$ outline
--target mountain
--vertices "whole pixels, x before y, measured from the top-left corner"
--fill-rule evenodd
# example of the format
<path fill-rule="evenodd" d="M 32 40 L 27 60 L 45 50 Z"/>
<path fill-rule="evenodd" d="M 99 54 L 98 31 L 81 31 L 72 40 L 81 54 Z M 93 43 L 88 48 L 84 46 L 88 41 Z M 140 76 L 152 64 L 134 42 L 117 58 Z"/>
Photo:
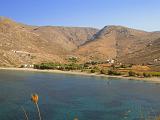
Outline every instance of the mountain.
<path fill-rule="evenodd" d="M 160 36 L 160 32 L 148 32 L 129 28 L 121 26 L 106 26 L 101 30 L 94 35 L 90 41 L 82 45 L 79 49 L 75 51 L 75 54 L 79 55 L 84 61 L 93 60 L 100 60 L 115 59 L 120 62 L 123 63 L 130 63 L 134 64 L 134 63 L 138 64 L 147 63 L 151 61 L 155 58 L 160 57 L 160 54 L 154 53 L 154 51 L 159 51 L 160 49 L 160 45 L 158 44 Z M 149 58 L 145 57 L 144 56 L 150 56 Z M 153 54 L 154 55 L 156 56 L 152 58 Z M 143 53 L 144 57 L 142 54 Z"/>
<path fill-rule="evenodd" d="M 129 54 L 127 56 L 123 57 L 122 56 L 119 60 L 124 62 L 125 63 L 143 64 L 147 64 L 153 66 L 154 68 L 158 67 L 160 71 L 160 38 L 158 39 L 157 39 L 149 43 L 144 48 Z"/>
<path fill-rule="evenodd" d="M 3 66 L 16 66 L 20 64 L 34 63 L 46 61 L 54 61 L 63 62 L 64 60 L 63 56 L 69 53 L 73 50 L 76 49 L 82 44 L 89 40 L 98 30 L 98 29 L 91 28 L 75 27 L 67 27 L 45 26 L 34 26 L 26 25 L 19 23 L 15 22 L 12 20 L 4 17 L 0 17 L 0 65 Z"/>
<path fill-rule="evenodd" d="M 118 63 L 141 64 L 147 64 L 156 67 L 158 66 L 160 69 L 160 32 L 148 32 L 125 27 L 121 26 L 106 26 L 100 30 L 94 28 L 80 27 L 70 27 L 48 26 L 35 26 L 27 25 L 13 21 L 13 20 L 4 17 L 0 17 L 0 66 L 18 66 L 22 64 L 31 64 L 45 62 L 67 62 L 66 59 L 69 56 L 77 56 L 81 62 L 85 62 L 91 60 L 105 61 L 108 59 L 115 59 Z"/>

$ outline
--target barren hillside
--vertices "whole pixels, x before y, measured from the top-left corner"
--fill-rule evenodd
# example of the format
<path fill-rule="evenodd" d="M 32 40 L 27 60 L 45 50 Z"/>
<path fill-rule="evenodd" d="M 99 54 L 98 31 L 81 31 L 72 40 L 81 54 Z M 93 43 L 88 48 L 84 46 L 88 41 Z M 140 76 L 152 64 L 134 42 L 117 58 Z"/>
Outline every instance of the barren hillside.
<path fill-rule="evenodd" d="M 7 18 L 1 17 L 0 20 L 0 55 L 1 53 L 0 60 L 0 65 L 2 66 L 6 66 L 23 64 L 47 61 L 56 61 L 63 62 L 63 56 L 75 49 L 93 36 L 97 31 L 97 29 L 90 28 L 66 27 L 60 27 L 46 26 L 42 27 L 34 26 L 30 26 L 18 23 L 15 22 Z"/>
<path fill-rule="evenodd" d="M 144 48 L 147 55 L 147 51 L 151 51 L 150 50 L 147 46 L 153 43 L 152 48 L 157 49 L 155 50 L 160 50 L 160 46 L 154 44 L 159 37 L 160 39 L 160 33 L 158 32 L 148 32 L 142 31 L 120 26 L 106 26 L 96 34 L 95 34 L 93 38 L 90 42 L 86 42 L 86 44 L 82 45 L 77 51 L 76 49 L 76 54 L 77 54 L 82 57 L 83 60 L 87 60 L 91 59 L 96 60 L 101 60 L 114 59 L 118 60 L 122 62 L 129 62 L 134 63 L 134 59 L 141 56 L 139 51 L 144 50 Z M 137 54 L 134 54 L 135 56 L 131 58 L 133 60 L 131 61 L 128 56 L 131 54 L 136 53 L 137 51 Z M 140 60 L 136 60 L 137 62 L 135 63 L 142 63 L 143 58 L 139 61 Z M 151 52 L 149 52 L 148 55 L 151 56 Z M 148 60 L 149 59 L 145 60 L 148 61 Z"/>
<path fill-rule="evenodd" d="M 129 28 L 121 26 L 107 26 L 100 30 L 92 28 L 74 27 L 67 27 L 45 26 L 32 26 L 19 23 L 4 17 L 0 17 L 0 66 L 18 66 L 22 64 L 32 64 L 40 62 L 65 62 L 65 58 L 69 55 L 79 56 L 81 62 L 92 60 L 105 61 L 108 59 L 115 59 L 121 63 L 144 64 L 151 64 L 154 66 L 158 66 L 160 61 L 160 32 L 148 32 Z"/>

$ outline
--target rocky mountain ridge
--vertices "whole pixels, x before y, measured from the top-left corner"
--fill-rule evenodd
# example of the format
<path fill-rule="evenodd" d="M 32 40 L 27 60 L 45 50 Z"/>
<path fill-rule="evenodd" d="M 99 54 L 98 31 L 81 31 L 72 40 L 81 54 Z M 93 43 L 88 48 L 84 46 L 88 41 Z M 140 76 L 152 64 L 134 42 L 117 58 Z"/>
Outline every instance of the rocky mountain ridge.
<path fill-rule="evenodd" d="M 32 26 L 19 23 L 7 18 L 0 17 L 0 66 L 18 66 L 22 64 L 31 64 L 43 62 L 66 62 L 66 58 L 69 56 L 75 56 L 79 58 L 79 62 L 84 62 L 92 60 L 101 61 L 105 61 L 108 59 L 114 59 L 122 63 L 141 64 L 159 64 L 160 53 L 159 55 L 160 47 L 159 43 L 160 41 L 160 32 L 148 32 L 140 30 L 133 29 L 121 26 L 106 26 L 100 30 L 94 28 L 72 27 L 67 27 L 45 26 Z"/>

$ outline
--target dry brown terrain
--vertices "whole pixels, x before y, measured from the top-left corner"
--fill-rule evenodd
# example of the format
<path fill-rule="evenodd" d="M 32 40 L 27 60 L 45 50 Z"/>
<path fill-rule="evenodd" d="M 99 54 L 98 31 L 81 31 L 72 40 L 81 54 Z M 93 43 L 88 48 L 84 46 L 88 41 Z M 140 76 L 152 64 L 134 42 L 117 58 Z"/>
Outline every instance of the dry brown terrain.
<path fill-rule="evenodd" d="M 18 66 L 22 64 L 31 64 L 43 62 L 65 62 L 66 57 L 70 55 L 77 56 L 81 62 L 85 62 L 91 60 L 105 61 L 108 59 L 114 59 L 119 62 L 123 63 L 142 64 L 147 64 L 156 68 L 160 68 L 160 32 L 148 32 L 129 28 L 121 26 L 107 26 L 100 30 L 92 28 L 74 27 L 67 27 L 45 26 L 33 26 L 21 24 L 7 18 L 0 17 L 0 66 Z"/>
<path fill-rule="evenodd" d="M 77 47 L 84 43 L 92 37 L 98 30 L 93 28 L 63 27 L 58 27 L 44 26 L 42 27 L 25 25 L 23 24 L 17 23 L 7 18 L 1 17 L 0 20 L 0 65 L 3 66 L 16 66 L 22 64 L 26 64 L 30 63 L 31 64 L 39 62 L 48 61 L 54 61 L 63 62 L 64 60 L 64 56 L 69 53 L 73 50 L 79 48 Z"/>
<path fill-rule="evenodd" d="M 157 60 L 157 64 L 160 58 L 160 32 L 147 32 L 124 27 L 120 26 L 106 26 L 95 35 L 93 40 L 81 46 L 76 52 L 77 55 L 83 56 L 84 59 L 101 60 L 111 59 L 115 59 L 120 62 L 125 63 L 141 64 L 146 63 L 144 64 L 151 62 L 152 64 L 156 58 Z"/>

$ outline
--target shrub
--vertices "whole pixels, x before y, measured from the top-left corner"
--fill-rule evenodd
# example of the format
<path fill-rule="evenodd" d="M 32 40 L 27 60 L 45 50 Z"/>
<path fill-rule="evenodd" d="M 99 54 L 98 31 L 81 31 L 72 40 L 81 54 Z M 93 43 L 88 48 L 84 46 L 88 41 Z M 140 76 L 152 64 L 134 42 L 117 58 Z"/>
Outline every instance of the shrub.
<path fill-rule="evenodd" d="M 97 65 L 99 63 L 96 61 L 91 61 L 92 66 L 93 65 Z"/>
<path fill-rule="evenodd" d="M 85 63 L 83 66 L 84 68 L 88 68 L 89 66 L 89 65 Z"/>
<path fill-rule="evenodd" d="M 160 72 L 152 72 L 148 73 L 151 74 L 151 75 L 156 77 L 160 77 Z"/>
<path fill-rule="evenodd" d="M 132 66 L 132 64 L 123 64 L 118 67 L 119 68 L 131 68 Z"/>
<path fill-rule="evenodd" d="M 130 76 L 136 76 L 136 73 L 132 71 L 129 71 L 128 74 Z"/>
<path fill-rule="evenodd" d="M 142 76 L 142 74 L 140 73 L 135 73 L 135 76 Z"/>
<path fill-rule="evenodd" d="M 108 75 L 112 75 L 113 73 L 113 71 L 112 70 L 108 70 Z"/>
<path fill-rule="evenodd" d="M 70 62 L 74 63 L 78 62 L 78 61 L 77 57 L 70 57 L 68 60 L 68 62 Z"/>
<path fill-rule="evenodd" d="M 127 66 L 123 64 L 119 67 L 122 68 L 127 68 Z"/>
<path fill-rule="evenodd" d="M 113 70 L 108 70 L 108 75 L 122 75 L 120 72 Z"/>
<path fill-rule="evenodd" d="M 132 67 L 133 65 L 134 64 L 129 64 L 128 67 Z"/>
<path fill-rule="evenodd" d="M 26 66 L 22 65 L 21 64 L 20 68 L 24 68 Z"/>
<path fill-rule="evenodd" d="M 111 66 L 114 70 L 116 68 L 114 64 L 111 65 Z"/>
<path fill-rule="evenodd" d="M 38 64 L 34 64 L 34 69 L 40 69 L 40 65 Z"/>
<path fill-rule="evenodd" d="M 143 73 L 143 76 L 146 77 L 152 77 L 152 75 L 148 73 Z"/>
<path fill-rule="evenodd" d="M 92 70 L 89 72 L 94 73 L 96 72 L 95 69 L 90 69 Z"/>
<path fill-rule="evenodd" d="M 41 64 L 40 65 L 40 69 L 54 69 L 54 66 L 56 66 L 52 63 L 43 63 Z"/>
<path fill-rule="evenodd" d="M 101 69 L 100 72 L 100 74 L 107 74 L 107 71 L 105 69 Z"/>
<path fill-rule="evenodd" d="M 39 64 L 35 64 L 34 67 L 36 69 L 51 69 L 66 70 L 82 70 L 83 69 L 83 65 L 81 64 L 74 64 L 76 63 L 67 64 L 53 63 L 43 63 Z"/>

